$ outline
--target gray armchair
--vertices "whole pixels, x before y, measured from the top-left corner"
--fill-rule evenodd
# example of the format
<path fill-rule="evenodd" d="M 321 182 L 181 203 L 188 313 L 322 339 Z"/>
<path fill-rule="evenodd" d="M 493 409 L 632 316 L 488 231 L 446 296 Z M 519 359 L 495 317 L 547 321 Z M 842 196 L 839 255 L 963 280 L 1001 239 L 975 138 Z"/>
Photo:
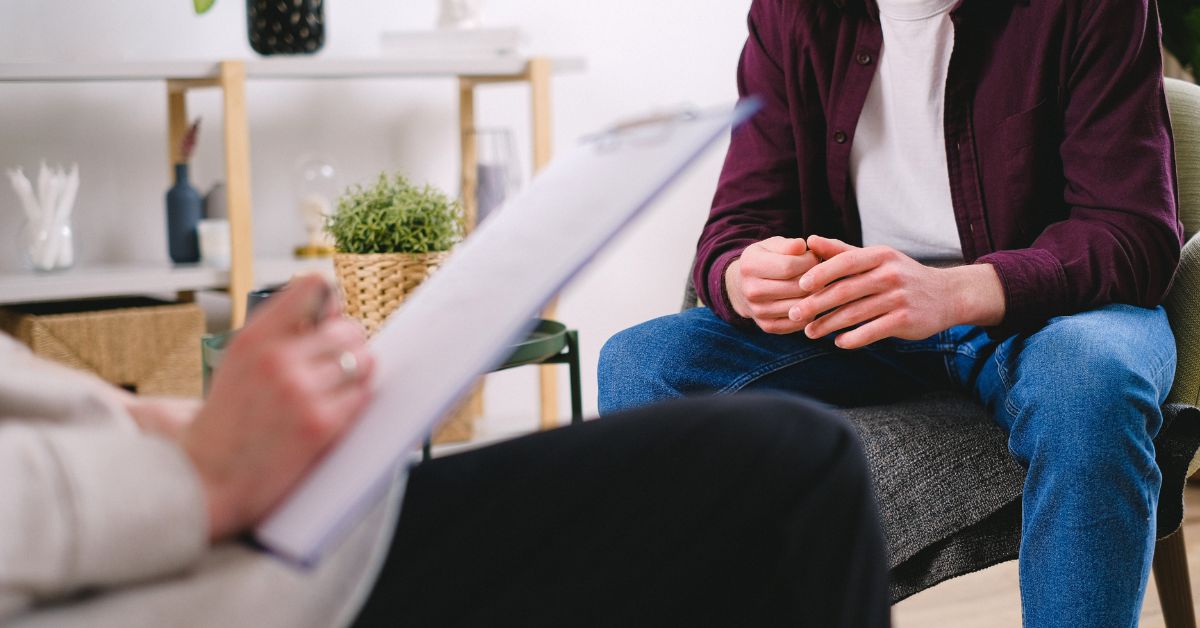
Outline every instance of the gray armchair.
<path fill-rule="evenodd" d="M 943 394 L 889 405 L 851 409 L 845 412 L 862 437 L 874 479 L 889 550 L 892 603 L 949 579 L 1016 558 L 1020 537 L 1020 498 L 1025 472 L 1008 453 L 1006 435 L 996 427 L 979 404 L 963 395 Z M 1200 402 L 1200 237 L 1192 237 L 1200 228 L 1200 86 L 1168 79 L 1166 88 L 1174 126 L 1180 190 L 1180 209 L 1188 240 L 1167 305 L 1178 348 L 1178 370 L 1166 410 L 1164 427 L 1155 442 L 1164 479 L 1159 508 L 1154 572 L 1168 628 L 1195 627 L 1195 622 L 1182 532 L 1183 490 L 1187 478 L 1200 467 L 1200 411 L 1195 408 Z M 684 310 L 699 305 L 690 280 L 684 298 Z"/>

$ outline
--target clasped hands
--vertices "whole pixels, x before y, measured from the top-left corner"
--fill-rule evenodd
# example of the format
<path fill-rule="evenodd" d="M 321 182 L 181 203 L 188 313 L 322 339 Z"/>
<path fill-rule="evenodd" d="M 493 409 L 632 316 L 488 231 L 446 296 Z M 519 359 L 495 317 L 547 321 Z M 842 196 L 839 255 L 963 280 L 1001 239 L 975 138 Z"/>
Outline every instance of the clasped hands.
<path fill-rule="evenodd" d="M 751 245 L 726 269 L 725 282 L 731 303 L 738 314 L 753 320 L 764 332 L 783 335 L 802 331 L 813 340 L 837 333 L 835 345 L 844 349 L 858 349 L 890 337 L 919 340 L 960 324 L 995 326 L 1004 319 L 1005 299 L 1000 279 L 991 264 L 976 264 L 942 269 L 926 266 L 892 248 L 883 246 L 856 247 L 837 240 L 813 235 L 807 239 L 775 237 Z"/>

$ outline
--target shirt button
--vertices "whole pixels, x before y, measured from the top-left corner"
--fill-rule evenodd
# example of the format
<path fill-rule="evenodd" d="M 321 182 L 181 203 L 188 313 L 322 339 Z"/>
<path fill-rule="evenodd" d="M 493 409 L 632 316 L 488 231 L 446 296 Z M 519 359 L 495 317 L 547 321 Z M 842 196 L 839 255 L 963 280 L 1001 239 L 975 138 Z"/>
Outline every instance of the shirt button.
<path fill-rule="evenodd" d="M 868 52 L 864 51 L 860 51 L 856 58 L 857 63 L 864 66 L 868 65 L 872 63 L 873 59 L 872 55 Z"/>
<path fill-rule="evenodd" d="M 834 141 L 839 144 L 845 144 L 848 138 L 846 133 L 843 131 L 836 131 L 833 136 Z"/>

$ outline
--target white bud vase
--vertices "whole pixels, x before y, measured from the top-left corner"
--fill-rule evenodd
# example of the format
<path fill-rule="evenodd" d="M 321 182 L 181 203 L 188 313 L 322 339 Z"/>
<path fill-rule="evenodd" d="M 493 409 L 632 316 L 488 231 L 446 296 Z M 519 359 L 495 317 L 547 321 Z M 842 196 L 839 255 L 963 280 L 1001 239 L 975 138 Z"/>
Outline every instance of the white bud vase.
<path fill-rule="evenodd" d="M 480 28 L 481 24 L 483 0 L 441 0 L 438 24 L 439 28 L 457 30 Z"/>

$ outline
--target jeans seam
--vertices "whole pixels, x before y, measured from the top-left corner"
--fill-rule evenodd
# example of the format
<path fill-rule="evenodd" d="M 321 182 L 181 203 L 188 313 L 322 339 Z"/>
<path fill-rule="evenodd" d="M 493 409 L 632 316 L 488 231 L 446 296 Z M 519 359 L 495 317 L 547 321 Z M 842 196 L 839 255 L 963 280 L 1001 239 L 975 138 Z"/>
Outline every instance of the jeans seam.
<path fill-rule="evenodd" d="M 1000 381 L 1004 389 L 1004 410 L 1009 413 L 1011 419 L 1015 422 L 1020 411 L 1018 407 L 1014 404 L 1012 397 L 1012 379 L 1007 367 L 1008 349 L 1003 343 L 997 347 L 992 359 L 995 360 Z"/>
<path fill-rule="evenodd" d="M 808 347 L 803 350 L 787 354 L 748 373 L 715 392 L 717 395 L 735 392 L 759 379 L 765 377 L 785 368 L 799 364 L 811 359 L 834 353 L 835 351 L 817 347 Z M 889 350 L 899 353 L 928 353 L 937 352 L 945 354 L 948 360 L 949 354 L 961 354 L 973 359 L 976 353 L 971 346 L 950 342 L 938 342 L 928 345 L 906 345 L 899 347 L 889 347 Z M 950 373 L 952 380 L 956 377 Z"/>
<path fill-rule="evenodd" d="M 834 352 L 818 347 L 809 347 L 802 350 L 788 354 L 772 362 L 766 364 L 742 376 L 719 390 L 715 394 L 720 395 L 735 392 L 741 389 L 757 380 L 786 368 L 823 355 L 828 355 Z"/>
<path fill-rule="evenodd" d="M 935 353 L 952 354 L 956 353 L 974 357 L 974 351 L 971 347 L 951 342 L 939 342 L 928 344 L 907 344 L 897 347 L 888 347 L 888 350 L 898 353 Z"/>
<path fill-rule="evenodd" d="M 1156 385 L 1163 380 L 1163 377 L 1169 366 L 1173 367 L 1177 367 L 1171 359 L 1166 359 L 1157 369 L 1153 383 Z M 1173 376 L 1167 384 L 1167 389 L 1168 395 L 1171 388 L 1173 388 L 1174 382 Z"/>
<path fill-rule="evenodd" d="M 956 370 L 953 366 L 953 359 L 951 353 L 946 353 L 943 357 L 943 364 L 948 380 L 952 383 L 955 388 L 961 388 L 962 384 Z"/>
<path fill-rule="evenodd" d="M 976 359 L 978 354 L 973 346 L 965 344 L 954 345 L 954 344 L 947 345 L 951 350 L 948 352 L 962 355 L 971 359 Z"/>
<path fill-rule="evenodd" d="M 889 347 L 889 350 L 899 353 L 921 353 L 946 352 L 948 345 L 941 343 L 936 343 L 929 345 L 905 345 L 897 347 Z"/>

